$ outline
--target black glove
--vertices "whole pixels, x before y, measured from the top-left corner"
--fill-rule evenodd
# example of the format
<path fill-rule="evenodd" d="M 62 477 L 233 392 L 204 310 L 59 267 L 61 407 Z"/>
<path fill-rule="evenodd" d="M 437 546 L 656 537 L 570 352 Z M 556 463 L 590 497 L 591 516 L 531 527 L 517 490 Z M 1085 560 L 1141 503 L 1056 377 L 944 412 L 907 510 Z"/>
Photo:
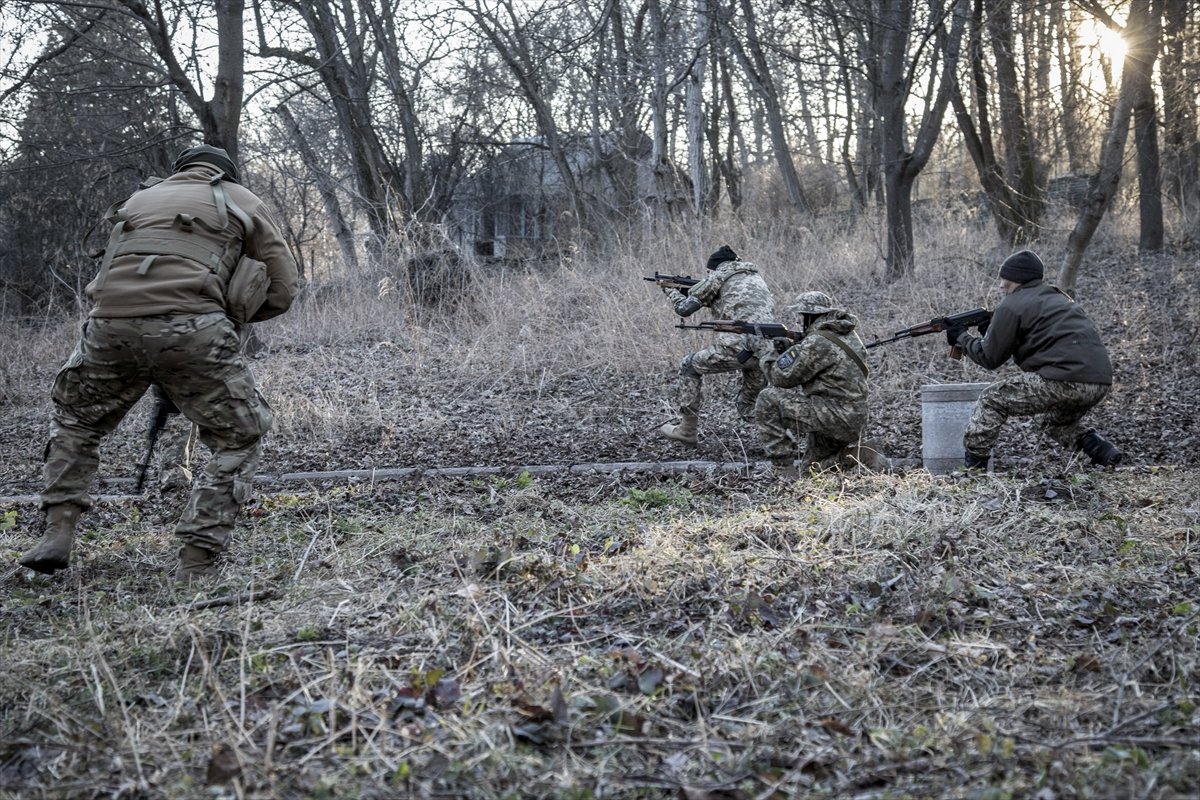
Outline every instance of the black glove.
<path fill-rule="evenodd" d="M 976 326 L 976 328 L 980 337 L 986 336 L 987 331 L 990 324 L 990 318 L 985 320 Z"/>
<path fill-rule="evenodd" d="M 950 325 L 945 330 L 948 344 L 952 347 L 957 346 L 959 337 L 968 330 L 966 328 L 960 325 Z"/>
<path fill-rule="evenodd" d="M 788 350 L 795 342 L 794 340 L 788 337 L 777 337 L 772 340 L 776 353 L 782 354 Z"/>

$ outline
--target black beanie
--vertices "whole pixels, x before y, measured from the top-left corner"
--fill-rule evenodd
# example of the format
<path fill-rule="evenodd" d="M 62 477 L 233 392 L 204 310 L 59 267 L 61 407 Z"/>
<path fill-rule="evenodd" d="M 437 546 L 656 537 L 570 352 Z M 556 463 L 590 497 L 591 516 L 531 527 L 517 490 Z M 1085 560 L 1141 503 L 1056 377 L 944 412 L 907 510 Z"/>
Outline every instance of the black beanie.
<path fill-rule="evenodd" d="M 204 163 L 219 169 L 225 174 L 225 178 L 235 183 L 240 183 L 240 176 L 238 168 L 225 149 L 205 144 L 188 148 L 181 152 L 173 164 L 173 171 L 178 172 L 187 167 L 199 163 Z"/>
<path fill-rule="evenodd" d="M 1023 250 L 1009 256 L 1003 263 L 1000 269 L 999 278 L 1021 284 L 1034 280 L 1042 279 L 1044 275 L 1044 265 L 1036 254 L 1028 250 Z"/>
<path fill-rule="evenodd" d="M 710 270 L 715 270 L 723 263 L 727 261 L 735 261 L 739 259 L 737 255 L 728 245 L 724 245 L 709 257 L 705 267 Z"/>

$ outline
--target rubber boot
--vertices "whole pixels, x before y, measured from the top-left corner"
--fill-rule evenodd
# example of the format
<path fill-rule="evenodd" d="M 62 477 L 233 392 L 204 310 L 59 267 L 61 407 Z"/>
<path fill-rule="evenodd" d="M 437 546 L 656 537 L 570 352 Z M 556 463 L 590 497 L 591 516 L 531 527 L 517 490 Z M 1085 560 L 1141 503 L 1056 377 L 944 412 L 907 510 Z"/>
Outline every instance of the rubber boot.
<path fill-rule="evenodd" d="M 51 574 L 68 566 L 75 535 L 75 528 L 82 510 L 79 506 L 70 503 L 48 506 L 45 513 L 45 527 L 42 539 L 18 560 L 21 565 L 45 574 Z"/>
<path fill-rule="evenodd" d="M 661 426 L 658 431 L 666 437 L 687 445 L 694 446 L 698 445 L 698 417 L 690 415 L 684 415 L 680 423 L 673 425 L 668 423 Z"/>
<path fill-rule="evenodd" d="M 1093 464 L 1101 466 L 1114 466 L 1120 463 L 1123 455 L 1120 450 L 1097 434 L 1094 430 L 1089 429 L 1081 438 L 1079 447 L 1085 454 L 1089 456 Z"/>
<path fill-rule="evenodd" d="M 174 578 L 177 586 L 186 587 L 198 582 L 217 576 L 216 558 L 218 553 L 190 544 L 184 544 L 179 553 L 179 559 Z"/>
<path fill-rule="evenodd" d="M 987 471 L 991 453 L 979 454 L 975 453 L 969 450 L 965 450 L 964 459 L 964 464 L 967 470 L 976 470 Z"/>

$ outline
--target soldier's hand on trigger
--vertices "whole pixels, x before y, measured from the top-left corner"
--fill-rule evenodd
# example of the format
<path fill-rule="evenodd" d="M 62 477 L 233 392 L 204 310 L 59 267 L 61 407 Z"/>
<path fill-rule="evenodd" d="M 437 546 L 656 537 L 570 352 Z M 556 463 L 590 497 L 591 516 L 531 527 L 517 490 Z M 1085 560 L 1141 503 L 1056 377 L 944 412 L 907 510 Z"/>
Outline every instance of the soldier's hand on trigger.
<path fill-rule="evenodd" d="M 979 336 L 982 337 L 986 336 L 987 331 L 990 324 L 990 318 L 983 321 L 976 326 L 977 331 Z"/>
<path fill-rule="evenodd" d="M 775 337 L 772 341 L 775 352 L 779 354 L 783 354 L 795 343 L 793 339 L 786 337 Z"/>
<path fill-rule="evenodd" d="M 960 325 L 950 325 L 945 329 L 947 341 L 950 346 L 953 347 L 957 346 L 958 337 L 965 333 L 967 329 Z"/>

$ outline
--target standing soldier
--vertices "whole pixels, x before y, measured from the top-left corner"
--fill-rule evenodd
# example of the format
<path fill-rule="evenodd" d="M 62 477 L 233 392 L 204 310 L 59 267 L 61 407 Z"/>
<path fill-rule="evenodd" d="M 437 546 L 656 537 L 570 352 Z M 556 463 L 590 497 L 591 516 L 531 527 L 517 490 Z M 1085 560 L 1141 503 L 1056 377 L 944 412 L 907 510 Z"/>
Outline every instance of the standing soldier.
<path fill-rule="evenodd" d="M 86 289 L 93 306 L 75 350 L 55 378 L 53 424 L 47 447 L 41 503 L 45 513 L 44 538 L 20 558 L 21 565 L 49 574 L 68 566 L 78 518 L 92 503 L 86 491 L 98 469 L 100 439 L 111 432 L 152 384 L 158 384 L 185 416 L 199 427 L 199 438 L 213 452 L 203 473 L 197 477 L 175 531 L 182 543 L 175 578 L 181 585 L 216 573 L 215 561 L 229 542 L 240 505 L 248 496 L 260 453 L 260 440 L 272 423 L 272 410 L 257 390 L 241 350 L 235 322 L 258 322 L 288 310 L 298 290 L 298 268 L 272 215 L 258 197 L 239 184 L 239 169 L 224 149 L 201 145 L 183 150 L 166 180 L 149 179 L 107 218 L 114 224 L 98 274 Z M 247 303 L 246 278 L 264 264 L 268 283 Z"/>
<path fill-rule="evenodd" d="M 753 356 L 757 343 L 764 341 L 758 336 L 719 332 L 715 345 L 686 356 L 680 364 L 676 393 L 682 420 L 677 424 L 664 424 L 659 430 L 665 437 L 693 446 L 697 444 L 699 413 L 702 401 L 702 374 L 740 371 L 741 382 L 736 402 L 739 415 L 744 419 L 752 419 L 756 400 L 765 383 L 757 359 Z M 741 260 L 729 246 L 725 245 L 711 255 L 706 264 L 709 274 L 684 293 L 674 288 L 664 290 L 678 315 L 685 318 L 704 307 L 711 308 L 716 318 L 770 322 L 774 320 L 773 298 L 756 265 Z"/>
<path fill-rule="evenodd" d="M 999 271 L 1000 286 L 1006 297 L 996 307 L 989 323 L 979 327 L 980 337 L 959 326 L 946 328 L 947 341 L 983 367 L 994 370 L 1012 358 L 1021 371 L 989 385 L 981 393 L 964 432 L 965 467 L 986 470 L 993 447 L 1008 416 L 1040 416 L 1040 423 L 1051 437 L 1068 450 L 1082 450 L 1096 465 L 1117 465 L 1123 454 L 1093 430 L 1080 425 L 1083 416 L 1110 393 L 1113 377 L 1110 359 L 1095 326 L 1076 303 L 1058 288 L 1043 282 L 1044 266 L 1037 254 L 1025 249 L 1006 258 Z"/>
<path fill-rule="evenodd" d="M 865 362 L 866 350 L 856 332 L 857 318 L 849 312 L 835 307 L 834 301 L 824 292 L 810 291 L 801 294 L 788 311 L 799 317 L 803 336 L 798 342 L 788 339 L 780 340 L 786 348 L 781 354 L 771 343 L 759 344 L 759 360 L 769 385 L 759 396 L 755 408 L 761 441 L 767 456 L 785 473 L 794 474 L 799 438 L 806 437 L 802 466 L 824 468 L 837 466 L 844 448 L 858 441 L 868 420 L 868 369 Z"/>

